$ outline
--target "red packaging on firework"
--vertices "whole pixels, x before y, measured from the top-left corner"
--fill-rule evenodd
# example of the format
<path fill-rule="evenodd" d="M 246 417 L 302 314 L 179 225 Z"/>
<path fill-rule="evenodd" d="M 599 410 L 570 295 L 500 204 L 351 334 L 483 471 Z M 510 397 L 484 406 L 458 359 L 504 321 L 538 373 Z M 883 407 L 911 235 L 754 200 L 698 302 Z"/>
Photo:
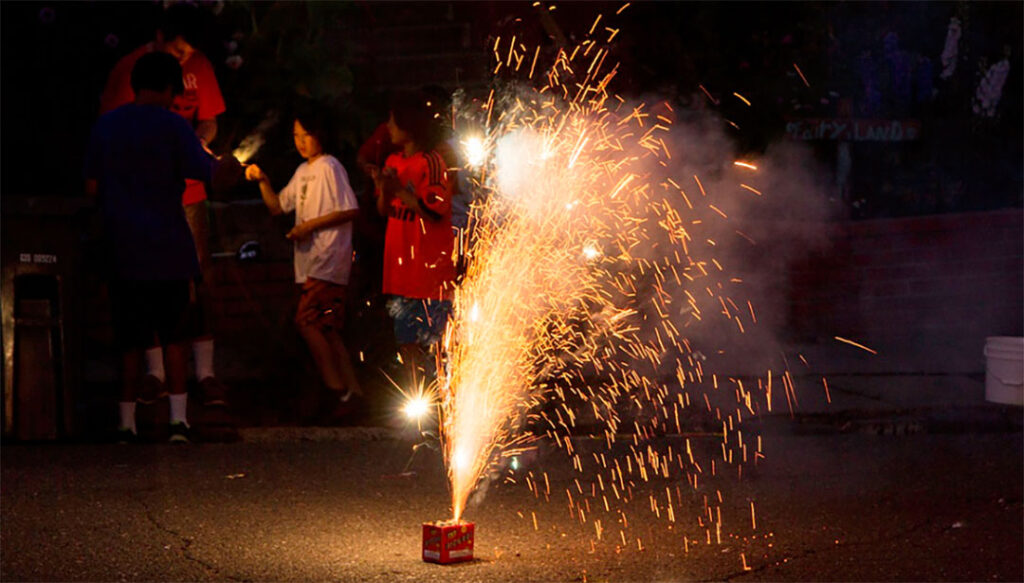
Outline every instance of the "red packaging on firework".
<path fill-rule="evenodd" d="M 431 523 L 423 523 L 422 528 L 423 535 L 422 554 L 423 561 L 441 564 L 448 564 L 472 560 L 473 556 L 474 534 L 474 523 L 459 521 L 439 521 Z"/>

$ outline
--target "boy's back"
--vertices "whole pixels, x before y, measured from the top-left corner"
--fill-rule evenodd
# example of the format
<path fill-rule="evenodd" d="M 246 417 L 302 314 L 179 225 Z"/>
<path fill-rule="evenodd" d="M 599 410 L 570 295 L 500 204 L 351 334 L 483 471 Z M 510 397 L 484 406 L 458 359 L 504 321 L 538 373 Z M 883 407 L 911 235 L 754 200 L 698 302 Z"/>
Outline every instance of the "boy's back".
<path fill-rule="evenodd" d="M 213 161 L 203 150 L 191 127 L 179 116 L 158 106 L 127 104 L 103 115 L 94 128 L 86 159 L 86 177 L 97 179 L 108 241 L 112 247 L 114 274 L 122 279 L 145 280 L 188 279 L 200 273 L 193 240 L 180 203 L 186 178 L 209 181 Z"/>

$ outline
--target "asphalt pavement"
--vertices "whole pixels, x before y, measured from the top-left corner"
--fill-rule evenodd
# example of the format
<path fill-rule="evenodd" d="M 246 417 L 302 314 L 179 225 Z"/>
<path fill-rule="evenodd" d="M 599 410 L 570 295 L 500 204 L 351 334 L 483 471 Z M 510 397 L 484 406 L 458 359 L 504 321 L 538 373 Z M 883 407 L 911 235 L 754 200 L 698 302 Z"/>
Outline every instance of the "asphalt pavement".
<path fill-rule="evenodd" d="M 379 428 L 246 428 L 238 442 L 187 445 L 5 444 L 0 461 L 0 580 L 9 581 L 1024 581 L 1024 462 L 1020 407 L 986 404 L 979 379 L 964 377 L 850 377 L 830 379 L 830 395 L 806 396 L 798 413 L 780 412 L 751 423 L 748 432 L 762 437 L 764 457 L 740 476 L 724 474 L 693 487 L 656 479 L 636 484 L 631 502 L 621 506 L 629 524 L 594 504 L 585 523 L 569 508 L 566 492 L 578 492 L 577 475 L 565 454 L 547 446 L 523 458 L 514 483 L 498 478 L 468 510 L 465 518 L 476 523 L 475 561 L 448 567 L 421 561 L 421 523 L 448 518 L 447 482 L 438 454 L 425 449 L 411 462 L 409 432 Z M 717 436 L 657 437 L 652 445 L 714 451 L 721 443 Z M 666 495 L 675 496 L 675 516 L 669 519 L 666 506 L 650 501 Z M 588 454 L 587 439 L 574 440 L 579 452 Z"/>

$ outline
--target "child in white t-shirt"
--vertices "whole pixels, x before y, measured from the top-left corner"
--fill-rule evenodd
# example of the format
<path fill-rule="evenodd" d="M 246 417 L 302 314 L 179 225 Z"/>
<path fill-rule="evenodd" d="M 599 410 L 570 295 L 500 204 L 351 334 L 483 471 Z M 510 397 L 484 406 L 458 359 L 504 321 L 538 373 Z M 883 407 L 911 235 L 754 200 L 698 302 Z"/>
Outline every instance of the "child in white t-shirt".
<path fill-rule="evenodd" d="M 322 380 L 330 396 L 326 412 L 330 421 L 338 421 L 350 408 L 351 396 L 362 394 L 348 353 L 340 334 L 344 319 L 345 296 L 352 264 L 352 222 L 359 213 L 356 197 L 351 188 L 346 171 L 336 158 L 324 152 L 323 144 L 329 143 L 324 118 L 315 112 L 298 114 L 294 122 L 294 138 L 296 149 L 306 161 L 298 167 L 290 181 L 279 193 L 275 193 L 269 179 L 257 165 L 251 165 L 246 168 L 246 178 L 251 181 L 258 181 L 262 197 L 272 215 L 295 211 L 295 226 L 286 236 L 294 242 L 295 281 L 302 289 L 295 320 L 301 334 L 312 353 Z"/>

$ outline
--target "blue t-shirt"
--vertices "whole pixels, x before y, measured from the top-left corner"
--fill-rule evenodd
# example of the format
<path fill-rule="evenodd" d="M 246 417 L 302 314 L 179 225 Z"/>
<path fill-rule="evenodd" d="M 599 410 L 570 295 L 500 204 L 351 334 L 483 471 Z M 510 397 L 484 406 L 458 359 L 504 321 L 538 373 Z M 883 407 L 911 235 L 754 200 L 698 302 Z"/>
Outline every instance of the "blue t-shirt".
<path fill-rule="evenodd" d="M 209 181 L 214 161 L 203 149 L 191 126 L 180 116 L 158 106 L 126 104 L 100 117 L 93 130 L 86 155 L 85 178 L 97 180 L 100 205 L 104 219 L 107 242 L 111 247 L 114 275 L 122 279 L 139 280 L 178 280 L 191 278 L 199 274 L 197 252 L 181 205 L 186 178 Z"/>

